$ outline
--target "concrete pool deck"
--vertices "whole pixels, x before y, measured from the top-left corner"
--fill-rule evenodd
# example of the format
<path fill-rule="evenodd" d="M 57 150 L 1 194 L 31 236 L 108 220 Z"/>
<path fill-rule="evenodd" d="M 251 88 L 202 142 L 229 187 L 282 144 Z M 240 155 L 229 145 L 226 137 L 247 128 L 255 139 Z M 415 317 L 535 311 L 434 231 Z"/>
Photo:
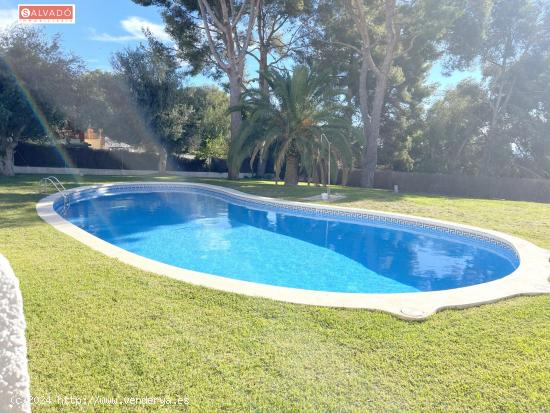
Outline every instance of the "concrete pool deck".
<path fill-rule="evenodd" d="M 504 233 L 432 219 L 369 210 L 294 202 L 250 195 L 231 189 L 204 184 L 188 183 L 135 182 L 81 187 L 48 196 L 37 204 L 37 212 L 42 219 L 58 230 L 109 256 L 141 269 L 197 285 L 229 292 L 299 304 L 351 308 L 361 308 L 388 312 L 406 320 L 422 320 L 440 310 L 448 308 L 461 308 L 494 302 L 509 297 L 550 293 L 548 278 L 550 274 L 550 253 L 525 240 Z M 67 221 L 54 210 L 54 203 L 66 196 L 74 196 L 86 193 L 100 193 L 115 189 L 120 192 L 174 191 L 183 190 L 190 187 L 212 191 L 230 196 L 236 199 L 263 204 L 267 207 L 291 208 L 298 210 L 358 217 L 375 216 L 383 220 L 404 222 L 413 225 L 433 227 L 444 231 L 463 233 L 469 236 L 492 240 L 496 243 L 504 244 L 515 250 L 520 260 L 520 265 L 514 272 L 500 279 L 471 286 L 446 290 L 425 292 L 380 294 L 374 293 L 343 293 L 308 290 L 255 283 L 193 271 L 166 264 L 132 253 L 100 239 Z"/>

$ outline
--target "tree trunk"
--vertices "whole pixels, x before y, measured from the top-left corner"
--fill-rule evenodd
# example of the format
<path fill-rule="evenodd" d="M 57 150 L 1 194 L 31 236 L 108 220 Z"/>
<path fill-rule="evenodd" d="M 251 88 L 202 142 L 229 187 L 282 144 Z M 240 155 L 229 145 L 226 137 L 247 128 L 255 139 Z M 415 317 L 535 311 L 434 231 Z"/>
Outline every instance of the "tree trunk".
<path fill-rule="evenodd" d="M 384 104 L 384 100 L 387 84 L 387 75 L 383 73 L 377 76 L 374 98 L 372 104 L 372 112 L 370 118 L 370 124 L 366 132 L 366 146 L 365 144 L 362 160 L 362 186 L 370 188 L 374 187 L 374 179 L 377 166 L 378 152 L 378 144 L 380 133 L 381 117 Z"/>
<path fill-rule="evenodd" d="M 269 44 L 265 44 L 264 33 L 264 16 L 262 12 L 262 1 L 260 1 L 258 16 L 258 21 L 259 53 L 259 83 L 261 91 L 265 94 L 269 94 L 269 86 L 266 78 L 265 77 L 265 73 L 268 69 L 268 60 Z M 267 148 L 263 145 L 259 153 L 259 157 L 257 165 L 256 175 L 259 177 L 264 177 L 266 170 L 266 164 Z"/>
<path fill-rule="evenodd" d="M 159 159 L 158 170 L 159 174 L 163 174 L 162 175 L 166 173 L 167 165 L 167 161 L 168 155 L 167 151 L 165 147 L 160 147 L 159 150 Z"/>
<path fill-rule="evenodd" d="M 290 185 L 294 186 L 298 184 L 299 176 L 299 158 L 296 152 L 291 150 L 286 154 L 285 170 L 285 174 L 284 179 L 285 185 Z"/>
<path fill-rule="evenodd" d="M 515 82 L 514 78 L 507 94 L 505 92 L 506 76 L 508 72 L 508 60 L 511 56 L 512 42 L 510 35 L 508 35 L 503 45 L 502 55 L 502 59 L 500 63 L 500 71 L 493 81 L 497 87 L 496 96 L 492 105 L 492 112 L 490 124 L 487 133 L 487 141 L 482 153 L 482 158 L 481 171 L 483 175 L 489 175 L 492 168 L 494 151 L 498 145 L 497 139 L 499 134 L 498 131 L 499 121 L 504 111 L 512 92 Z"/>
<path fill-rule="evenodd" d="M 353 19 L 362 41 L 361 55 L 362 59 L 359 76 L 360 107 L 363 121 L 363 133 L 365 141 L 362 156 L 362 173 L 361 180 L 362 186 L 369 187 L 374 186 L 374 176 L 377 165 L 377 153 L 381 119 L 388 78 L 399 42 L 400 30 L 395 24 L 396 0 L 384 0 L 386 46 L 381 65 L 377 67 L 371 52 L 372 46 L 369 31 L 369 22 L 366 16 L 363 0 L 351 0 L 348 4 Z M 372 104 L 372 108 L 369 112 L 367 89 L 367 77 L 369 70 L 374 73 L 376 81 L 375 92 Z"/>
<path fill-rule="evenodd" d="M 257 177 L 262 177 L 265 175 L 266 171 L 267 162 L 266 156 L 267 158 L 267 150 L 264 143 L 261 149 L 258 156 L 258 160 L 256 174 Z"/>
<path fill-rule="evenodd" d="M 372 187 L 374 182 L 374 172 L 376 168 L 377 158 L 377 145 L 373 145 L 373 141 L 371 137 L 370 129 L 371 121 L 368 105 L 367 76 L 368 76 L 368 66 L 365 56 L 360 67 L 359 86 L 360 109 L 362 117 L 363 125 L 362 131 L 365 144 L 363 149 L 361 167 L 362 167 L 361 178 L 361 185 L 364 187 Z"/>
<path fill-rule="evenodd" d="M 311 179 L 315 186 L 319 186 L 319 175 L 318 166 L 319 165 L 315 164 L 312 171 L 312 177 Z"/>
<path fill-rule="evenodd" d="M 480 169 L 481 174 L 486 176 L 491 175 L 492 159 L 493 152 L 495 149 L 495 142 L 497 135 L 497 131 L 499 116 L 499 114 L 501 107 L 503 84 L 500 84 L 495 102 L 492 106 L 491 120 L 486 135 L 486 142 L 482 150 L 482 153 Z"/>
<path fill-rule="evenodd" d="M 2 144 L 0 147 L 0 174 L 6 176 L 15 176 L 14 167 L 14 157 L 15 149 L 17 145 L 17 142 L 2 142 Z"/>
<path fill-rule="evenodd" d="M 210 6 L 209 0 L 197 0 L 203 25 L 203 33 L 205 34 L 212 57 L 219 69 L 227 74 L 230 84 L 230 106 L 234 109 L 231 113 L 231 145 L 234 145 L 241 123 L 241 111 L 233 108 L 240 103 L 242 80 L 247 53 L 249 52 L 249 46 L 259 7 L 259 0 L 242 1 L 237 12 L 232 2 L 229 10 L 227 2 L 223 1 L 217 2 L 216 6 Z M 228 162 L 228 179 L 239 179 L 240 166 L 233 162 Z M 213 30 L 220 35 L 224 48 L 220 48 L 212 35 Z M 241 30 L 244 16 L 248 16 L 248 20 L 246 30 Z"/>
<path fill-rule="evenodd" d="M 492 108 L 492 112 L 490 124 L 487 133 L 487 141 L 483 149 L 482 154 L 481 173 L 484 175 L 492 175 L 496 172 L 498 173 L 500 166 L 495 164 L 495 154 L 503 143 L 501 140 L 501 132 L 499 129 L 499 123 L 506 110 L 516 82 L 514 77 L 511 83 L 508 92 L 504 94 L 504 83 L 500 86 L 496 101 Z"/>
<path fill-rule="evenodd" d="M 318 167 L 319 173 L 319 182 L 320 186 L 326 186 L 326 170 L 325 166 L 324 161 L 322 158 L 319 163 L 319 169 Z"/>
<path fill-rule="evenodd" d="M 342 186 L 346 186 L 348 182 L 349 176 L 349 169 L 345 167 L 342 168 L 342 173 L 341 184 Z"/>
<path fill-rule="evenodd" d="M 240 103 L 241 91 L 241 80 L 238 73 L 230 73 L 230 109 L 236 106 Z M 235 143 L 240 128 L 242 117 L 240 110 L 231 110 L 231 122 L 230 126 L 231 138 L 231 144 Z M 232 166 L 228 166 L 228 179 L 235 180 L 239 179 L 239 174 L 241 165 L 234 165 Z"/>
<path fill-rule="evenodd" d="M 265 73 L 268 69 L 268 55 L 270 48 L 270 44 L 266 42 L 264 30 L 265 29 L 264 14 L 262 10 L 263 2 L 260 0 L 257 21 L 257 25 L 259 44 L 259 85 L 262 92 L 267 94 L 269 91 L 269 86 L 266 78 L 265 77 Z"/>

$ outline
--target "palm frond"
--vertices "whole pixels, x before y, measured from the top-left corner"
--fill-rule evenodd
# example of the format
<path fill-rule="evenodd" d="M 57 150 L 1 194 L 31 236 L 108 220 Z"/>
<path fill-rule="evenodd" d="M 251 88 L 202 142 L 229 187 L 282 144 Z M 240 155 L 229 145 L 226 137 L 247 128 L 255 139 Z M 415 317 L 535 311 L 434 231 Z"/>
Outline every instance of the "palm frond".
<path fill-rule="evenodd" d="M 332 78 L 326 72 L 303 65 L 297 65 L 291 72 L 287 70 L 269 70 L 263 74 L 270 88 L 270 96 L 259 89 L 251 89 L 244 92 L 238 109 L 246 114 L 238 135 L 231 146 L 228 161 L 231 165 L 240 165 L 248 155 L 252 166 L 262 147 L 273 147 L 274 167 L 277 179 L 290 146 L 299 152 L 302 170 L 310 177 L 321 161 L 326 162 L 328 146 L 321 139 L 321 133 L 331 137 L 331 165 L 336 171 L 338 165 L 351 168 L 353 158 L 352 145 L 349 132 L 352 128 L 348 120 L 343 116 L 344 110 L 340 103 L 341 91 L 333 87 Z"/>

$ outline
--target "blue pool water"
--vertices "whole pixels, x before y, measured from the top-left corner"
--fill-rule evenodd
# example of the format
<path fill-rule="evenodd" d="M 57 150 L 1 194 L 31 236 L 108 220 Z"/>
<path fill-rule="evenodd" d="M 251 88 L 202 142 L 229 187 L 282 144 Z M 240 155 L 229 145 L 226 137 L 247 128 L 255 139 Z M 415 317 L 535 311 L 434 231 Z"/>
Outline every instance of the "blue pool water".
<path fill-rule="evenodd" d="M 467 286 L 498 279 L 514 271 L 520 263 L 508 248 L 463 236 L 453 235 L 431 229 L 403 227 L 377 222 L 343 222 L 333 218 L 299 216 L 287 211 L 261 210 L 196 190 L 186 192 L 162 192 L 113 194 L 72 203 L 65 217 L 76 225 L 102 239 L 126 250 L 158 261 L 190 270 L 259 283 L 312 290 L 359 293 L 393 293 L 441 290 Z"/>

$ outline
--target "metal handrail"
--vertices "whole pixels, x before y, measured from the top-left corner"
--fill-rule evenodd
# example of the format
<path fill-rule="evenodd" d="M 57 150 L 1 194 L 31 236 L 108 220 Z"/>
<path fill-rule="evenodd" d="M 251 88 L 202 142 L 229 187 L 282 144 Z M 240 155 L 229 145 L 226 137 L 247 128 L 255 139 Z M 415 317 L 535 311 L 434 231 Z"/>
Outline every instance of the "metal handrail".
<path fill-rule="evenodd" d="M 51 184 L 57 192 L 61 194 L 63 197 L 64 202 L 62 211 L 60 212 L 64 215 L 70 205 L 70 199 L 66 193 L 66 189 L 62 183 L 61 183 L 57 177 L 53 176 L 49 176 L 41 179 L 39 183 L 40 187 L 40 192 L 42 193 L 46 192 L 48 185 Z"/>
<path fill-rule="evenodd" d="M 41 179 L 40 182 L 41 188 L 46 189 L 49 182 L 57 191 L 64 191 L 66 190 L 62 183 L 61 183 L 57 177 L 53 176 L 49 176 Z"/>

